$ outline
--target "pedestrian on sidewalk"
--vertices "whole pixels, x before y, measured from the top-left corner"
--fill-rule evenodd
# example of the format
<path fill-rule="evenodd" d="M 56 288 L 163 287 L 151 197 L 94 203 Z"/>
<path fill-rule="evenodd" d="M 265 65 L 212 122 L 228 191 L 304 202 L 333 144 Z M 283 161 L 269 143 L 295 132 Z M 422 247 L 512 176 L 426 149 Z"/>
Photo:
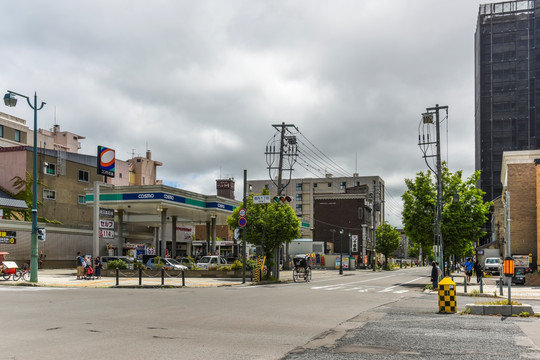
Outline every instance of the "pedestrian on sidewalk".
<path fill-rule="evenodd" d="M 94 263 L 95 277 L 98 279 L 102 278 L 101 277 L 101 271 L 102 265 L 101 261 L 100 256 L 97 256 L 95 259 Z"/>
<path fill-rule="evenodd" d="M 433 287 L 433 290 L 437 290 L 438 288 L 439 276 L 441 275 L 441 271 L 439 267 L 437 262 L 432 262 L 431 279 Z"/>
<path fill-rule="evenodd" d="M 470 286 L 470 280 L 471 278 L 474 265 L 471 259 L 472 258 L 467 258 L 467 260 L 464 265 L 464 268 L 466 277 L 466 281 Z"/>
<path fill-rule="evenodd" d="M 477 281 L 478 285 L 481 281 L 483 276 L 483 270 L 481 265 L 477 260 L 474 266 L 475 273 L 476 273 Z"/>
<path fill-rule="evenodd" d="M 78 280 L 82 279 L 84 272 L 84 266 L 83 268 L 84 263 L 84 259 L 82 256 L 82 255 L 81 251 L 78 251 L 77 254 L 76 262 L 77 270 L 77 280 Z"/>

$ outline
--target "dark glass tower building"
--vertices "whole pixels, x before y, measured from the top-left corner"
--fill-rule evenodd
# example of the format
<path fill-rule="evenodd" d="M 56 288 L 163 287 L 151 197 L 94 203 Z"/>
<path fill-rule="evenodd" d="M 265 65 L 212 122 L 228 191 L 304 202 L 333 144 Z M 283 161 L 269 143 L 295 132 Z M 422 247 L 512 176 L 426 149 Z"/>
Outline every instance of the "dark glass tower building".
<path fill-rule="evenodd" d="M 484 200 L 493 200 L 502 194 L 501 174 L 502 156 L 504 151 L 540 149 L 540 112 L 536 112 L 536 103 L 540 103 L 540 84 L 536 84 L 536 75 L 540 73 L 540 0 L 520 0 L 480 5 L 475 38 L 475 168 L 481 171 L 480 186 L 486 193 Z"/>

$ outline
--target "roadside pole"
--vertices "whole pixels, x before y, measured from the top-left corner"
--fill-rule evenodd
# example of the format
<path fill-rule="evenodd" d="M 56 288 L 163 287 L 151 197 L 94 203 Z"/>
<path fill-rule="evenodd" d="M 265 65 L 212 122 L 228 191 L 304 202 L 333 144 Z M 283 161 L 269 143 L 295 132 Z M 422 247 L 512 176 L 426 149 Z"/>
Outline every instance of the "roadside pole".
<path fill-rule="evenodd" d="M 247 257 L 246 250 L 246 228 L 245 226 L 243 230 L 242 243 L 242 283 L 246 284 L 246 255 Z M 244 169 L 243 195 L 243 208 L 246 209 L 247 201 L 247 169 Z"/>
<path fill-rule="evenodd" d="M 507 224 L 506 228 L 507 236 L 507 254 L 506 258 L 511 257 L 511 253 L 510 240 L 511 242 L 510 233 L 510 194 L 508 190 L 506 192 L 506 218 Z M 507 276 L 508 286 L 507 290 L 508 294 L 508 305 L 512 304 L 511 303 L 511 290 L 512 276 L 509 276 L 508 278 Z"/>

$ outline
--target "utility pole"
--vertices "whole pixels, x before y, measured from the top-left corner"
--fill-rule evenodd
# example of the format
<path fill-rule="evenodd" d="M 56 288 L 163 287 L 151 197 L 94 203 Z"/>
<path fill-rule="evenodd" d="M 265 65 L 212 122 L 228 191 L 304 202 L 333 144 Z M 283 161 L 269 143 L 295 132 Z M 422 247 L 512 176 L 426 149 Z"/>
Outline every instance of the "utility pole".
<path fill-rule="evenodd" d="M 282 123 L 283 124 L 276 125 L 272 125 L 280 134 L 280 138 L 278 152 L 276 152 L 275 141 L 272 141 L 267 144 L 265 153 L 267 161 L 270 179 L 277 186 L 277 195 L 281 196 L 283 191 L 290 182 L 291 181 L 293 166 L 296 160 L 298 154 L 297 147 L 296 137 L 292 135 L 287 137 L 285 133 L 287 129 L 292 127 L 298 131 L 295 125 Z M 273 274 L 274 273 L 274 278 L 279 279 L 280 250 L 280 246 L 276 247 L 274 256 L 275 262 Z M 289 171 L 289 179 L 286 184 L 283 184 L 283 171 Z M 277 183 L 272 175 L 272 170 L 278 170 Z M 284 161 L 286 158 L 289 166 L 284 169 Z M 276 156 L 278 160 L 278 167 L 273 166 L 276 160 Z"/>
<path fill-rule="evenodd" d="M 419 145 L 423 152 L 426 163 L 432 172 L 436 173 L 437 181 L 437 190 L 436 209 L 434 229 L 434 242 L 437 252 L 437 260 L 440 264 L 443 278 L 446 274 L 444 259 L 444 244 L 441 231 L 442 211 L 442 176 L 441 161 L 440 138 L 440 110 L 445 109 L 448 113 L 448 106 L 440 106 L 436 103 L 435 107 L 426 108 L 426 113 L 422 113 L 422 122 L 425 128 L 426 127 L 433 124 L 433 115 L 435 115 L 436 138 L 435 142 L 431 141 L 429 134 L 430 133 L 419 135 Z M 436 157 L 436 170 L 432 169 L 427 160 L 428 157 Z M 432 145 L 436 145 L 436 155 L 427 155 L 427 151 Z"/>

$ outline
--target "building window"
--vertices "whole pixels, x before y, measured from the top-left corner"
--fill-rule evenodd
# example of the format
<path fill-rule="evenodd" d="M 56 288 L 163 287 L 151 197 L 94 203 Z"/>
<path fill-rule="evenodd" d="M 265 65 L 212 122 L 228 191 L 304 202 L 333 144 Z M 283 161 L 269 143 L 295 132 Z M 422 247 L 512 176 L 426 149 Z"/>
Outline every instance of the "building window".
<path fill-rule="evenodd" d="M 3 133 L 4 128 L 3 125 L 0 125 L 0 137 L 3 137 L 4 136 Z"/>
<path fill-rule="evenodd" d="M 269 189 L 269 184 L 265 184 L 265 189 Z"/>
<path fill-rule="evenodd" d="M 302 204 L 297 204 L 296 207 L 296 212 L 302 212 Z"/>
<path fill-rule="evenodd" d="M 315 188 L 319 185 L 316 183 L 314 183 L 313 186 Z"/>
<path fill-rule="evenodd" d="M 360 185 L 360 182 L 359 181 L 355 181 L 354 184 L 355 188 L 356 187 Z"/>
<path fill-rule="evenodd" d="M 56 192 L 54 190 L 44 189 L 43 192 L 43 198 L 46 199 L 55 200 L 56 198 Z"/>
<path fill-rule="evenodd" d="M 56 164 L 50 163 L 45 162 L 44 165 L 44 172 L 45 174 L 54 175 L 56 174 Z"/>
<path fill-rule="evenodd" d="M 297 194 L 296 197 L 296 201 L 302 201 L 302 194 Z"/>
<path fill-rule="evenodd" d="M 145 182 L 145 177 L 142 177 L 142 183 L 144 186 Z"/>
<path fill-rule="evenodd" d="M 78 204 L 86 204 L 86 202 L 85 195 L 78 195 Z"/>
<path fill-rule="evenodd" d="M 302 191 L 302 185 L 301 183 L 297 183 L 296 186 L 296 191 Z"/>
<path fill-rule="evenodd" d="M 346 182 L 340 182 L 340 190 L 344 190 L 346 187 Z"/>
<path fill-rule="evenodd" d="M 19 130 L 14 130 L 14 140 L 17 142 L 21 142 L 21 131 Z"/>
<path fill-rule="evenodd" d="M 78 175 L 78 179 L 79 181 L 88 182 L 89 180 L 89 172 L 84 170 L 79 170 Z"/>
<path fill-rule="evenodd" d="M 118 174 L 120 179 L 122 178 L 122 173 L 120 173 Z"/>
<path fill-rule="evenodd" d="M 328 184 L 328 187 L 332 187 L 332 183 L 330 181 Z"/>

